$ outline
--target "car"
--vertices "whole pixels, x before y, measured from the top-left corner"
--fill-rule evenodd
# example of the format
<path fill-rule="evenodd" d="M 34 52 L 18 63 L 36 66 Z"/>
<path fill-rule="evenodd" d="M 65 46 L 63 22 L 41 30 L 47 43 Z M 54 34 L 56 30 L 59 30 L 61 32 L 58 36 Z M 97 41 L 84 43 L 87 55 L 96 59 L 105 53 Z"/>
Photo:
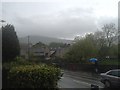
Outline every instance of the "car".
<path fill-rule="evenodd" d="M 105 88 L 118 87 L 116 88 L 120 87 L 120 69 L 113 69 L 115 70 L 110 70 L 105 73 L 102 73 L 100 74 L 101 78 L 101 82 L 104 84 Z"/>
<path fill-rule="evenodd" d="M 65 71 L 61 69 L 60 72 L 60 76 L 59 74 L 58 79 L 62 79 L 60 78 L 63 76 L 64 72 Z"/>

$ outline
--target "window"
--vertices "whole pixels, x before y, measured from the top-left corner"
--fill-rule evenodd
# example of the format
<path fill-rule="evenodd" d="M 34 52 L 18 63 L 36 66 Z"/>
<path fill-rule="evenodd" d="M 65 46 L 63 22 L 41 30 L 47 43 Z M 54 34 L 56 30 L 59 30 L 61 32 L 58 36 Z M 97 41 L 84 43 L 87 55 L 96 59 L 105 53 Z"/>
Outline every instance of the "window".
<path fill-rule="evenodd" d="M 120 77 L 120 71 L 112 71 L 107 74 L 108 75 L 110 75 Z"/>

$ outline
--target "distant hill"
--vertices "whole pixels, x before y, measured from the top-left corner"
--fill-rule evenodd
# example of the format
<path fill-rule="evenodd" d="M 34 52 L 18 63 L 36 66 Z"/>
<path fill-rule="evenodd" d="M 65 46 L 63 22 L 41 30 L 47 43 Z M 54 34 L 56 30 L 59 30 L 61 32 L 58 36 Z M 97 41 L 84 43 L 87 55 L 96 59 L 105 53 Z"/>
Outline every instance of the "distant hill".
<path fill-rule="evenodd" d="M 30 36 L 29 41 L 30 39 L 30 43 L 35 44 L 39 42 L 41 42 L 48 45 L 49 43 L 53 42 L 64 43 L 68 43 L 69 44 L 73 41 L 71 40 L 61 39 L 49 37 L 41 36 Z M 28 42 L 28 37 L 21 37 L 20 39 L 19 37 L 19 42 L 22 43 L 27 44 Z"/>

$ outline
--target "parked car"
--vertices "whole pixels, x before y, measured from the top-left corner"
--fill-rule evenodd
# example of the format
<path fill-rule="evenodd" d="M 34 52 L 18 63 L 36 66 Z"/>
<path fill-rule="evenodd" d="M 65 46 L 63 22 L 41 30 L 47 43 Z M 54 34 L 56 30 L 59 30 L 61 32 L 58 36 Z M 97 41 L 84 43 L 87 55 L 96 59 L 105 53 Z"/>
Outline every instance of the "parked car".
<path fill-rule="evenodd" d="M 113 69 L 115 70 L 110 70 L 105 73 L 101 73 L 100 75 L 101 77 L 101 81 L 105 86 L 105 88 L 118 87 L 120 87 L 120 69 Z"/>

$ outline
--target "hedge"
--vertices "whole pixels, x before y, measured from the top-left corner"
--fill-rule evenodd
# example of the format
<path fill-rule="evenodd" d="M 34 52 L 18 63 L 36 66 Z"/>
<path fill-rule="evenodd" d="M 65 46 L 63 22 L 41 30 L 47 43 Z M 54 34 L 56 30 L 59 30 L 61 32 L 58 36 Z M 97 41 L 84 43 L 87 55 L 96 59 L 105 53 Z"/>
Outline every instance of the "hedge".
<path fill-rule="evenodd" d="M 58 75 L 60 74 L 60 69 L 58 68 L 53 67 L 45 65 L 19 65 L 21 66 L 16 66 L 11 68 L 8 73 L 7 78 L 7 84 L 8 82 L 7 87 L 10 88 L 56 88 L 58 79 Z"/>

